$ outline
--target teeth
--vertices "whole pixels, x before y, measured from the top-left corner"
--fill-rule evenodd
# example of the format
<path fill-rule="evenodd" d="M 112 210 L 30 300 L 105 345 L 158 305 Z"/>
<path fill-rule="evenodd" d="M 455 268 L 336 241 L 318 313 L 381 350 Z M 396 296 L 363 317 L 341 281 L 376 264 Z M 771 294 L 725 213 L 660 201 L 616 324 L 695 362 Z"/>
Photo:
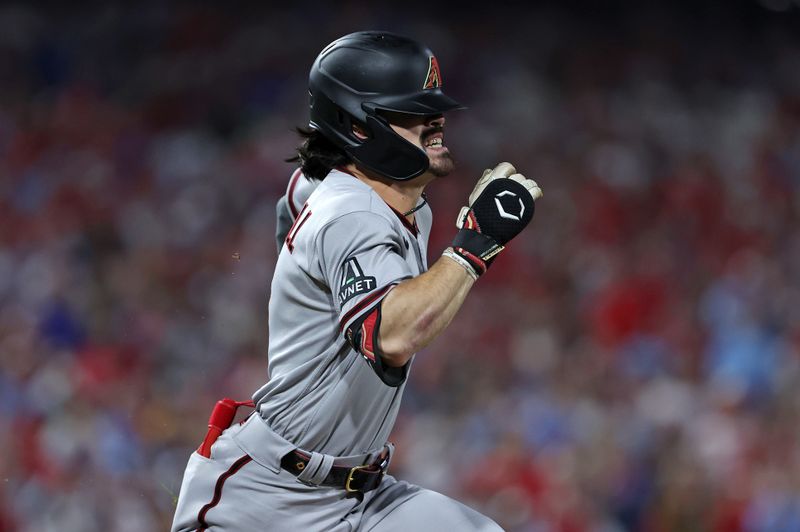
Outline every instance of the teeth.
<path fill-rule="evenodd" d="M 436 138 L 431 140 L 426 143 L 426 147 L 441 147 L 442 145 L 442 139 L 440 138 Z"/>

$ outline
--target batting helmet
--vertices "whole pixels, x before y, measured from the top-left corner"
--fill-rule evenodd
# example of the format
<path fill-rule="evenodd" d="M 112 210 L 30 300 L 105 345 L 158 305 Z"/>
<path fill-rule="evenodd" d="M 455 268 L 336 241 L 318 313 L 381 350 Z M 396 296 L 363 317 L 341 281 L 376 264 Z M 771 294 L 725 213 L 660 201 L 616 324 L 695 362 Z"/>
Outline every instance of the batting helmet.
<path fill-rule="evenodd" d="M 434 115 L 464 107 L 441 91 L 442 79 L 437 59 L 429 48 L 409 38 L 386 32 L 365 31 L 350 34 L 335 41 L 322 50 L 312 66 L 309 77 L 310 109 L 310 127 L 317 130 L 366 168 L 395 180 L 408 180 L 425 173 L 429 164 L 428 157 L 424 150 L 409 142 L 393 131 L 386 119 L 376 112 L 382 110 L 419 115 Z M 354 122 L 365 128 L 369 138 L 363 140 L 354 135 L 352 128 Z"/>

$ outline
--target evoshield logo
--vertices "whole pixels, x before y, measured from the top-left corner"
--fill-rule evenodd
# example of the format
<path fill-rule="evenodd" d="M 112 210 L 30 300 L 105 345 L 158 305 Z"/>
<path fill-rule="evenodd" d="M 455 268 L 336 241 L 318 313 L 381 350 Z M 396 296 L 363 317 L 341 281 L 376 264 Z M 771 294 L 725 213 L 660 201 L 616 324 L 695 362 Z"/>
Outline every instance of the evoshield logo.
<path fill-rule="evenodd" d="M 503 218 L 515 220 L 520 220 L 523 215 L 525 211 L 525 206 L 521 199 L 514 193 L 510 191 L 506 190 L 496 195 L 494 199 L 498 210 L 499 215 Z M 517 215 L 507 212 L 503 206 L 501 202 L 500 198 L 505 196 L 511 196 L 517 198 L 519 205 L 519 214 Z"/>
<path fill-rule="evenodd" d="M 340 306 L 344 306 L 345 303 L 357 295 L 372 291 L 376 286 L 376 282 L 375 277 L 365 276 L 362 269 L 356 258 L 352 257 L 345 262 L 342 269 L 342 277 L 338 294 Z"/>

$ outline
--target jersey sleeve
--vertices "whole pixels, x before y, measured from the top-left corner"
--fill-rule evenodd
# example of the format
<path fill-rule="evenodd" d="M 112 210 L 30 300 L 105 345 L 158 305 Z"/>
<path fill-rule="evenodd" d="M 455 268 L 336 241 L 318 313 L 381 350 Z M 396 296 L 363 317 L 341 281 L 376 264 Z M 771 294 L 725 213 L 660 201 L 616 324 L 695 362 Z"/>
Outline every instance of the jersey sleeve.
<path fill-rule="evenodd" d="M 297 168 L 293 173 L 287 185 L 286 194 L 280 198 L 276 206 L 276 240 L 278 252 L 280 252 L 287 235 L 304 204 L 320 183 L 320 181 L 307 178 L 302 173 L 301 168 Z"/>
<path fill-rule="evenodd" d="M 283 195 L 278 201 L 276 207 L 276 241 L 278 252 L 281 250 L 289 230 L 294 222 L 294 218 L 291 213 L 288 205 L 287 196 Z"/>
<path fill-rule="evenodd" d="M 321 268 L 327 284 L 330 288 L 339 319 L 340 330 L 352 347 L 368 361 L 376 373 L 387 385 L 397 386 L 405 380 L 408 364 L 399 369 L 385 365 L 381 359 L 378 337 L 383 299 L 396 284 L 414 275 L 403 255 L 402 238 L 388 221 L 380 215 L 365 211 L 347 214 L 328 224 L 321 233 L 317 245 Z"/>

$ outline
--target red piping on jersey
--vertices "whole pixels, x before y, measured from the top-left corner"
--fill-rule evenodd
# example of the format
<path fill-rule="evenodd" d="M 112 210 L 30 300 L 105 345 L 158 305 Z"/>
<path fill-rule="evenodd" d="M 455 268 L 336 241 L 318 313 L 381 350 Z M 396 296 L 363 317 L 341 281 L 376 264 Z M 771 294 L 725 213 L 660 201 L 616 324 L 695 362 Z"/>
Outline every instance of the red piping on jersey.
<path fill-rule="evenodd" d="M 418 228 L 415 217 L 413 224 L 401 213 L 395 209 L 381 198 L 386 204 L 397 216 L 403 224 L 416 238 L 419 232 Z M 357 179 L 359 179 L 355 175 L 348 171 L 343 167 L 336 167 L 335 169 L 341 172 L 352 176 Z"/>
<path fill-rule="evenodd" d="M 298 181 L 301 174 L 301 168 L 297 168 L 290 179 L 290 181 L 287 193 L 287 202 L 291 213 L 293 218 L 297 218 L 298 214 L 298 210 L 295 205 L 293 199 L 293 193 Z"/>
<path fill-rule="evenodd" d="M 340 331 L 343 331 L 345 325 L 351 318 L 359 313 L 386 293 L 395 286 L 395 284 L 391 284 L 364 298 L 351 309 L 340 321 Z"/>
<path fill-rule="evenodd" d="M 197 532 L 204 532 L 209 526 L 205 519 L 207 512 L 218 504 L 221 498 L 223 486 L 226 480 L 238 472 L 241 468 L 253 459 L 248 455 L 245 455 L 239 459 L 224 473 L 219 477 L 216 483 L 212 500 L 201 509 L 198 515 L 198 523 L 200 527 Z"/>
<path fill-rule="evenodd" d="M 290 253 L 292 253 L 294 248 L 293 240 L 297 233 L 305 222 L 306 222 L 312 213 L 310 210 L 307 210 L 308 204 L 306 203 L 301 211 L 302 217 L 296 218 L 294 223 L 287 234 L 286 238 L 285 243 Z"/>

